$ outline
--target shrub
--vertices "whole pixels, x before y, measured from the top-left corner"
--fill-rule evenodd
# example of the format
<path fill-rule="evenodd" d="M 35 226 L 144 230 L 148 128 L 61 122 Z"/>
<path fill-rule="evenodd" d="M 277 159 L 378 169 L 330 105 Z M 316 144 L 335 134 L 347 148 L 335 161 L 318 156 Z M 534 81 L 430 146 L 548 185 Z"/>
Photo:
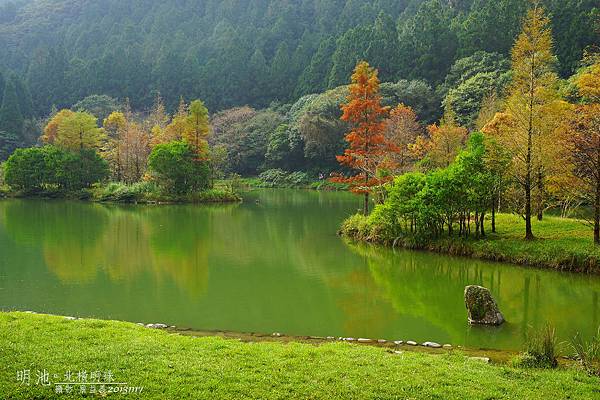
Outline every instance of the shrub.
<path fill-rule="evenodd" d="M 108 163 L 94 150 L 88 149 L 84 149 L 78 152 L 74 152 L 61 150 L 62 155 L 58 162 L 58 166 L 54 171 L 56 175 L 56 181 L 60 187 L 70 190 L 77 190 L 90 187 L 95 183 L 102 181 L 107 178 L 109 172 Z"/>
<path fill-rule="evenodd" d="M 311 180 L 307 173 L 303 172 L 288 172 L 281 169 L 271 169 L 265 171 L 259 175 L 259 178 L 262 182 L 262 186 L 267 187 L 301 187 L 308 186 Z"/>
<path fill-rule="evenodd" d="M 310 179 L 308 175 L 304 172 L 292 172 L 287 176 L 286 180 L 290 185 L 297 186 L 302 186 L 306 185 L 310 183 Z"/>
<path fill-rule="evenodd" d="M 530 331 L 527 336 L 525 352 L 516 359 L 514 363 L 517 366 L 532 368 L 555 368 L 558 364 L 556 359 L 557 345 L 555 330 L 551 325 L 547 325 L 539 331 Z"/>
<path fill-rule="evenodd" d="M 287 172 L 280 169 L 271 169 L 265 171 L 259 175 L 259 179 L 263 182 L 263 186 L 270 187 L 281 187 L 286 184 Z"/>
<path fill-rule="evenodd" d="M 241 201 L 241 197 L 231 190 L 227 189 L 209 189 L 204 191 L 192 194 L 187 197 L 190 202 L 207 203 L 235 202 Z"/>
<path fill-rule="evenodd" d="M 166 193 L 170 194 L 181 195 L 196 191 L 207 189 L 210 187 L 210 169 L 208 161 L 198 160 L 189 144 L 183 141 L 174 141 L 167 143 L 157 145 L 152 151 L 149 158 L 149 168 L 154 180 Z"/>
<path fill-rule="evenodd" d="M 13 189 L 29 191 L 41 189 L 42 185 L 48 182 L 49 178 L 49 171 L 47 167 L 46 154 L 45 148 L 22 148 L 15 151 L 8 159 L 5 164 L 4 173 L 4 178 L 7 184 Z"/>
<path fill-rule="evenodd" d="M 117 202 L 122 202 L 126 203 L 140 201 L 144 199 L 148 195 L 156 191 L 156 188 L 152 182 L 138 182 L 130 185 L 118 182 L 112 182 L 101 188 L 97 196 L 98 200 L 102 201 Z"/>
<path fill-rule="evenodd" d="M 93 184 L 106 178 L 108 171 L 107 163 L 93 150 L 83 150 L 79 152 L 72 152 L 59 149 L 52 146 L 17 149 L 9 158 L 5 164 L 4 173 L 4 178 L 7 184 L 14 190 L 22 190 L 28 192 L 32 192 L 44 189 L 54 188 L 70 190 L 74 191 L 89 187 Z"/>
<path fill-rule="evenodd" d="M 590 341 L 585 341 L 578 333 L 570 342 L 575 357 L 582 365 L 588 373 L 600 376 L 600 328 L 598 332 Z"/>

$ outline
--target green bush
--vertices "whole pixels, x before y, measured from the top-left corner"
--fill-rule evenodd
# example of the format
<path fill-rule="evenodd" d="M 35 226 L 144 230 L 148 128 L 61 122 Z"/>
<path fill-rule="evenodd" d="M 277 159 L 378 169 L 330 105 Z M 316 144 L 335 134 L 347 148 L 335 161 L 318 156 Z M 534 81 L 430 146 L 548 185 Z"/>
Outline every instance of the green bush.
<path fill-rule="evenodd" d="M 558 365 L 556 357 L 557 355 L 557 343 L 555 330 L 551 325 L 547 325 L 539 331 L 530 331 L 527 336 L 525 352 L 517 358 L 513 363 L 517 366 L 531 368 L 554 368 Z"/>
<path fill-rule="evenodd" d="M 152 182 L 140 182 L 128 185 L 120 182 L 112 182 L 102 187 L 96 195 L 97 199 L 101 201 L 130 203 L 133 202 L 141 201 L 158 190 Z"/>
<path fill-rule="evenodd" d="M 95 151 L 90 149 L 86 149 L 76 152 L 61 150 L 62 156 L 59 160 L 58 166 L 54 171 L 56 174 L 56 183 L 61 187 L 71 191 L 78 190 L 91 187 L 95 183 L 100 182 L 107 178 L 109 173 L 108 163 Z"/>
<path fill-rule="evenodd" d="M 26 148 L 24 149 L 17 149 L 8 159 L 5 164 L 4 175 L 6 183 L 13 189 L 29 191 L 39 189 L 50 180 L 45 148 Z"/>
<path fill-rule="evenodd" d="M 261 186 L 266 187 L 305 187 L 309 185 L 311 181 L 309 176 L 304 172 L 288 172 L 281 169 L 271 169 L 265 171 L 259 175 L 259 178 L 262 183 Z"/>
<path fill-rule="evenodd" d="M 191 194 L 187 196 L 186 200 L 195 203 L 213 203 L 230 202 L 234 202 L 241 201 L 241 198 L 234 191 L 227 189 L 218 189 L 214 188 Z"/>
<path fill-rule="evenodd" d="M 469 237 L 473 230 L 478 237 L 484 234 L 484 217 L 492 201 L 491 194 L 494 186 L 495 172 L 486 165 L 486 146 L 483 135 L 479 133 L 472 133 L 466 149 L 459 153 L 454 162 L 446 168 L 435 169 L 425 174 L 418 172 L 411 172 L 397 177 L 389 184 L 385 185 L 385 203 L 376 207 L 370 218 L 371 224 L 377 229 L 368 235 L 373 238 L 381 237 L 379 241 L 392 242 L 399 238 L 416 243 L 422 243 L 445 236 L 454 236 Z"/>
<path fill-rule="evenodd" d="M 174 141 L 168 143 L 157 145 L 152 151 L 149 157 L 148 166 L 155 182 L 168 194 L 180 195 L 203 190 L 210 188 L 210 169 L 208 161 L 198 160 L 189 144 L 183 141 Z"/>
<path fill-rule="evenodd" d="M 4 181 L 14 190 L 20 190 L 26 192 L 35 192 L 49 190 L 62 190 L 75 191 L 88 188 L 93 184 L 101 181 L 108 176 L 108 165 L 94 150 L 84 150 L 77 152 L 62 150 L 52 146 L 17 149 L 5 163 L 4 172 Z"/>
<path fill-rule="evenodd" d="M 259 175 L 259 178 L 262 182 L 262 186 L 269 187 L 284 187 L 286 184 L 287 172 L 283 170 L 279 169 L 271 169 L 263 172 Z"/>
<path fill-rule="evenodd" d="M 597 334 L 588 341 L 585 341 L 578 333 L 570 342 L 575 357 L 581 364 L 588 373 L 595 375 L 600 376 L 600 328 Z"/>

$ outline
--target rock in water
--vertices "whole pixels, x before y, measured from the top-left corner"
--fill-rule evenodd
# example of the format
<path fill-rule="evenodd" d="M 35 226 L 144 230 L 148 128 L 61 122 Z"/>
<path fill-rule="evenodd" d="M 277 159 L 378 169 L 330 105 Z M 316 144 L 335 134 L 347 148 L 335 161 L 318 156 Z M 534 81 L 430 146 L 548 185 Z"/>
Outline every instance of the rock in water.
<path fill-rule="evenodd" d="M 487 288 L 474 285 L 466 286 L 464 293 L 465 304 L 468 312 L 468 320 L 470 324 L 493 325 L 500 325 L 504 322 L 504 318 L 490 292 Z"/>

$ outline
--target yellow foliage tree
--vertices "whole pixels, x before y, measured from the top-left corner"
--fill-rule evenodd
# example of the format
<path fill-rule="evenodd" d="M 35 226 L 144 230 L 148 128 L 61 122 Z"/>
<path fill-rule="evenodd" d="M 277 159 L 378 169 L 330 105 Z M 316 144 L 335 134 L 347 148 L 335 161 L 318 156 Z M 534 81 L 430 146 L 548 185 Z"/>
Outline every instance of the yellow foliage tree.
<path fill-rule="evenodd" d="M 171 121 L 164 129 L 155 130 L 156 135 L 152 139 L 152 146 L 159 144 L 166 143 L 177 140 L 181 140 L 190 135 L 193 128 L 190 123 L 188 112 L 188 105 L 181 99 L 178 109 Z"/>
<path fill-rule="evenodd" d="M 427 127 L 428 137 L 420 136 L 409 146 L 414 155 L 417 159 L 426 160 L 424 167 L 431 168 L 447 167 L 453 162 L 465 143 L 468 136 L 468 130 L 456 124 L 451 112 L 447 112 L 439 124 L 433 124 Z"/>
<path fill-rule="evenodd" d="M 528 240 L 534 238 L 531 225 L 532 207 L 532 192 L 537 189 L 537 202 L 538 216 L 541 220 L 543 208 L 544 182 L 549 172 L 547 167 L 551 164 L 554 154 L 552 150 L 559 147 L 551 145 L 560 121 L 560 114 L 567 108 L 566 103 L 560 101 L 556 87 L 558 78 L 553 69 L 555 58 L 552 52 L 552 40 L 549 20 L 545 15 L 543 9 L 536 1 L 525 18 L 522 30 L 512 50 L 512 64 L 513 80 L 505 105 L 505 109 L 483 128 L 484 133 L 491 135 L 512 154 L 511 177 L 520 189 L 523 197 L 523 215 L 525 222 L 525 236 Z"/>
<path fill-rule="evenodd" d="M 422 135 L 423 131 L 422 125 L 418 122 L 416 113 L 410 107 L 403 104 L 400 104 L 390 111 L 390 115 L 386 122 L 385 127 L 384 135 L 388 142 L 395 146 L 396 151 L 386 153 L 385 157 L 391 160 L 391 162 L 382 162 L 382 164 L 388 164 L 392 166 L 394 175 L 406 172 L 411 168 L 415 161 L 414 153 L 411 149 L 418 137 Z"/>
<path fill-rule="evenodd" d="M 103 130 L 97 126 L 97 118 L 90 114 L 85 112 L 75 112 L 71 114 L 65 113 L 58 125 L 56 135 L 54 142 L 59 147 L 73 151 L 79 151 L 85 149 L 92 149 L 99 150 L 102 146 L 103 141 L 105 136 Z"/>
<path fill-rule="evenodd" d="M 48 122 L 44 129 L 44 132 L 40 139 L 45 144 L 54 144 L 56 140 L 58 132 L 58 128 L 60 124 L 64 119 L 69 118 L 73 116 L 74 112 L 68 109 L 63 109 L 54 115 Z"/>
<path fill-rule="evenodd" d="M 209 122 L 208 111 L 203 102 L 199 100 L 195 100 L 190 105 L 187 120 L 189 127 L 183 131 L 183 139 L 187 141 L 192 147 L 192 148 L 198 157 L 206 156 L 207 152 L 207 144 L 206 139 L 210 131 Z"/>
<path fill-rule="evenodd" d="M 112 169 L 113 177 L 118 181 L 122 181 L 123 171 L 123 166 L 121 160 L 119 141 L 123 134 L 127 122 L 124 114 L 119 111 L 115 111 L 103 120 L 103 127 L 107 135 L 107 139 L 105 147 L 103 150 L 104 155 Z"/>

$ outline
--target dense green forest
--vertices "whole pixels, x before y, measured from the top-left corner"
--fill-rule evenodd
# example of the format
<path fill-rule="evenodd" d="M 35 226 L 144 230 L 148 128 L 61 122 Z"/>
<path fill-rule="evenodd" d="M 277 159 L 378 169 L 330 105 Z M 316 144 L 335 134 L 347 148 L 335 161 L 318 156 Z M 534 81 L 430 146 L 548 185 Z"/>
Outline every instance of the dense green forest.
<path fill-rule="evenodd" d="M 520 28 L 520 22 L 528 5 L 528 0 L 263 0 L 242 1 L 197 0 L 158 2 L 147 0 L 122 1 L 116 0 L 2 0 L 0 6 L 0 64 L 24 78 L 34 96 L 35 115 L 46 115 L 52 106 L 68 107 L 90 94 L 104 94 L 117 98 L 129 97 L 136 109 L 150 106 L 157 92 L 161 93 L 168 107 L 175 109 L 181 95 L 186 99 L 202 98 L 212 111 L 243 105 L 262 108 L 274 101 L 286 103 L 306 94 L 320 92 L 345 84 L 357 60 L 366 59 L 379 70 L 382 81 L 397 81 L 401 79 L 421 79 L 433 86 L 443 83 L 453 63 L 480 50 L 507 55 Z M 566 76 L 574 71 L 585 47 L 598 39 L 590 29 L 597 0 L 545 0 L 544 4 L 552 18 L 560 74 Z"/>

